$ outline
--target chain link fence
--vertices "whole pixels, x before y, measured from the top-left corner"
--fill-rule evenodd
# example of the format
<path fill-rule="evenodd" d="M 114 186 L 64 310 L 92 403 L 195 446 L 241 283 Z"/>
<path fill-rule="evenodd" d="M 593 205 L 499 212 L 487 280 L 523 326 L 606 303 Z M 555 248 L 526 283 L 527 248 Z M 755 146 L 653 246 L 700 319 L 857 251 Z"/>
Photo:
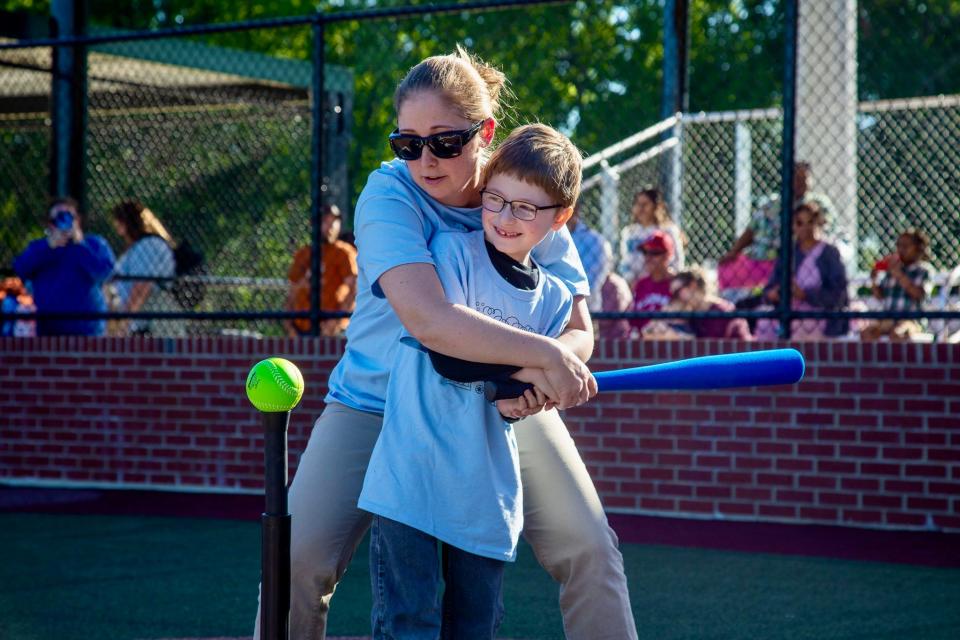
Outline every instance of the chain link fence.
<path fill-rule="evenodd" d="M 599 313 L 601 334 L 682 338 L 702 330 L 691 321 L 646 322 L 653 310 L 695 311 L 775 311 L 780 301 L 781 228 L 788 223 L 794 240 L 790 298 L 792 311 L 828 313 L 835 317 L 795 319 L 791 324 L 792 337 L 803 339 L 880 337 L 932 340 L 960 339 L 958 318 L 904 318 L 897 320 L 837 317 L 845 312 L 960 312 L 960 171 L 960 95 L 858 102 L 856 3 L 800 3 L 797 42 L 794 207 L 781 211 L 783 116 L 780 108 L 679 114 L 593 156 L 587 163 L 580 219 L 602 236 L 609 258 L 594 249 L 584 262 L 603 261 L 612 277 L 602 276 L 602 290 L 632 290 L 632 296 L 594 295 L 590 306 Z M 776 319 L 749 317 L 748 326 L 752 337 L 775 338 L 780 333 Z M 676 274 L 691 269 L 695 280 L 704 279 L 706 296 L 691 304 L 682 288 L 689 279 Z M 742 325 L 724 321 L 711 328 L 735 336 L 743 335 Z M 667 259 L 661 259 L 663 241 L 652 237 L 657 230 L 670 237 Z M 614 316 L 630 310 L 636 316 L 629 324 Z"/>
<path fill-rule="evenodd" d="M 310 244 L 312 99 L 312 63 L 221 46 L 222 35 L 111 41 L 90 46 L 86 58 L 84 180 L 86 197 L 81 218 L 84 233 L 103 237 L 116 254 L 115 271 L 105 284 L 112 311 L 195 313 L 283 311 L 289 291 L 287 273 L 296 249 Z M 50 189 L 49 163 L 52 129 L 50 113 L 52 53 L 51 47 L 0 50 L 0 66 L 4 79 L 0 93 L 0 175 L 0 193 L 7 194 L 0 204 L 5 221 L 0 242 L 0 264 L 9 267 L 31 240 L 44 236 Z M 324 201 L 346 210 L 350 199 L 345 158 L 353 81 L 349 70 L 330 65 L 325 74 L 328 121 Z M 283 329 L 277 320 L 235 318 L 135 320 L 132 326 L 160 335 L 213 334 L 228 332 L 279 334 Z M 117 219 L 116 207 L 133 199 L 145 205 L 169 234 L 167 248 L 151 250 L 139 236 L 157 232 L 154 224 L 138 230 Z M 279 44 L 310 38 L 310 25 L 260 34 Z M 128 300 L 133 284 L 148 283 L 152 288 L 145 305 L 131 306 Z M 196 263 L 189 274 L 178 278 L 183 246 Z M 109 323 L 107 331 L 128 332 L 131 327 L 120 321 Z"/>
<path fill-rule="evenodd" d="M 900 234 L 917 227 L 929 238 L 924 301 L 901 308 L 933 312 L 956 310 L 960 236 L 960 95 L 942 95 L 926 98 L 862 99 L 864 80 L 859 78 L 855 3 L 800 3 L 796 52 L 796 124 L 792 133 L 798 162 L 793 189 L 796 202 L 813 202 L 815 210 L 794 216 L 780 207 L 784 125 L 781 108 L 681 113 L 587 157 L 576 240 L 594 233 L 592 242 L 579 242 L 594 292 L 589 303 L 600 319 L 600 334 L 616 336 L 686 337 L 691 330 L 690 318 L 673 321 L 659 313 L 743 312 L 750 336 L 775 336 L 776 322 L 759 317 L 779 304 L 780 231 L 786 220 L 797 241 L 800 227 L 811 223 L 828 245 L 805 263 L 813 245 L 802 240 L 789 276 L 813 295 L 790 292 L 794 311 L 896 311 L 879 297 Z M 143 310 L 179 314 L 150 328 L 161 335 L 238 332 L 277 336 L 286 330 L 277 315 L 289 306 L 291 256 L 311 242 L 312 150 L 316 113 L 324 114 L 324 204 L 338 204 L 349 225 L 350 205 L 364 179 L 359 170 L 389 156 L 387 145 L 350 145 L 352 136 L 385 135 L 394 124 L 381 119 L 397 78 L 380 78 L 375 47 L 346 48 L 351 39 L 392 41 L 398 28 L 392 20 L 352 21 L 327 27 L 326 99 L 319 111 L 313 101 L 314 61 L 290 56 L 290 51 L 316 51 L 309 19 L 282 27 L 239 25 L 222 33 L 137 38 L 130 34 L 100 40 L 86 48 L 85 230 L 104 237 L 119 259 L 130 248 L 111 219 L 117 204 L 135 198 L 152 210 L 170 233 L 172 248 L 186 244 L 203 256 L 202 267 L 179 279 L 169 265 L 146 274 L 158 288 L 173 292 L 192 287 L 196 294 L 186 306 L 172 296 L 158 296 Z M 50 183 L 52 49 L 46 46 L 0 50 L 0 254 L 0 268 L 8 268 L 31 239 L 43 236 Z M 439 50 L 476 42 L 486 15 L 423 18 Z M 857 338 L 866 320 L 802 318 L 791 324 L 796 335 Z M 949 339 L 960 325 L 942 316 L 913 328 L 919 339 Z M 511 78 L 527 78 L 537 65 L 571 66 L 568 58 L 546 61 L 532 56 L 506 71 Z M 390 55 L 413 66 L 425 53 L 411 40 Z M 741 336 L 744 325 L 723 319 L 700 329 Z M 756 14 L 772 34 L 784 13 L 778 9 Z M 875 77 L 880 72 L 875 41 L 865 62 Z M 704 27 L 715 36 L 726 22 L 710 13 Z M 273 43 L 256 54 L 245 47 L 256 40 Z M 511 37 L 512 47 L 533 46 L 521 37 Z M 903 31 L 918 32 L 920 26 L 901 21 Z M 355 105 L 354 91 L 363 91 L 364 101 Z M 122 288 L 122 272 L 112 278 Z"/>

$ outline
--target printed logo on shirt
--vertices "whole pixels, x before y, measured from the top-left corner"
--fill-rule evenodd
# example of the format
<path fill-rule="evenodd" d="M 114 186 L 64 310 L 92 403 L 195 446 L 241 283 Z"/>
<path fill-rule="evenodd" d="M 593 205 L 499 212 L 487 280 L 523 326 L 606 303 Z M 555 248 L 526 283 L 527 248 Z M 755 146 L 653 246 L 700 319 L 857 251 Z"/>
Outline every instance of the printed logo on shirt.
<path fill-rule="evenodd" d="M 478 301 L 474 304 L 477 311 L 487 316 L 516 328 L 535 333 L 536 329 L 529 325 L 522 323 L 519 319 L 514 316 L 504 317 L 502 309 L 491 306 L 483 302 Z"/>

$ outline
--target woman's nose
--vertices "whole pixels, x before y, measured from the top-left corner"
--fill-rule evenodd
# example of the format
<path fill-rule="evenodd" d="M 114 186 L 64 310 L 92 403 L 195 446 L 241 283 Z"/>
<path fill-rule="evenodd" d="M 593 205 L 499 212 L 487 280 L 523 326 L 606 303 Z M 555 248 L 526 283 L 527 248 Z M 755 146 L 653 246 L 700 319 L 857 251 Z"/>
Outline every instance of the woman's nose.
<path fill-rule="evenodd" d="M 429 147 L 425 145 L 422 150 L 421 157 L 421 164 L 424 166 L 431 167 L 436 166 L 438 162 L 437 158 L 433 154 Z"/>

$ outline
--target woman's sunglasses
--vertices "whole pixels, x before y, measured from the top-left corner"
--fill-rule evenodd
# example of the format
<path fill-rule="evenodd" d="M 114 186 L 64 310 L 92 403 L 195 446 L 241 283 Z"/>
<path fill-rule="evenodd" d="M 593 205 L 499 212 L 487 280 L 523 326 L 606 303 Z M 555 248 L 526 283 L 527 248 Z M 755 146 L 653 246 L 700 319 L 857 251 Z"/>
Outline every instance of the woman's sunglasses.
<path fill-rule="evenodd" d="M 424 146 L 428 147 L 434 156 L 441 159 L 448 159 L 460 156 L 463 148 L 477 133 L 485 121 L 481 120 L 467 130 L 442 132 L 425 137 L 409 134 L 403 134 L 396 130 L 389 135 L 389 143 L 393 151 L 398 158 L 407 161 L 417 160 L 421 157 Z"/>

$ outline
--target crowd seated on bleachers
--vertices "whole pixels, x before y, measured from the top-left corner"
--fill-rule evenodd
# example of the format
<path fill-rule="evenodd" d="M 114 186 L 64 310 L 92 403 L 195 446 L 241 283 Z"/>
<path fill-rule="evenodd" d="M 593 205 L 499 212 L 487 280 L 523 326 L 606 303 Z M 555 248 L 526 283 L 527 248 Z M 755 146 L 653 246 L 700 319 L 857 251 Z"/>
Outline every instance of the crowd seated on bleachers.
<path fill-rule="evenodd" d="M 616 261 L 625 278 L 608 268 L 613 259 L 610 243 L 578 218 L 570 230 L 591 277 L 591 310 L 608 312 L 674 310 L 774 310 L 780 305 L 779 236 L 779 202 L 771 197 L 755 213 L 750 226 L 713 269 L 710 261 L 682 275 L 694 296 L 677 300 L 675 267 L 685 234 L 671 222 L 658 188 L 638 192 L 630 209 L 634 222 L 620 231 L 620 254 Z M 829 233 L 830 199 L 810 190 L 810 165 L 798 162 L 795 177 L 796 207 L 792 218 L 794 270 L 790 295 L 792 309 L 800 311 L 933 310 L 960 310 L 960 297 L 951 292 L 960 285 L 960 264 L 951 272 L 937 274 L 926 260 L 928 242 L 922 232 L 910 229 L 897 240 L 897 253 L 882 260 L 868 278 L 847 273 L 849 246 Z M 960 341 L 960 320 L 850 320 L 846 318 L 798 318 L 791 323 L 791 339 Z M 779 327 L 776 319 L 742 320 L 731 324 L 726 319 L 700 319 L 685 323 L 667 319 L 602 319 L 597 322 L 599 338 L 672 339 L 713 336 L 747 339 L 778 339 Z M 939 284 L 939 295 L 934 299 L 930 292 Z M 763 268 L 756 271 L 744 270 L 760 264 Z M 711 293 L 719 283 L 719 296 Z"/>

